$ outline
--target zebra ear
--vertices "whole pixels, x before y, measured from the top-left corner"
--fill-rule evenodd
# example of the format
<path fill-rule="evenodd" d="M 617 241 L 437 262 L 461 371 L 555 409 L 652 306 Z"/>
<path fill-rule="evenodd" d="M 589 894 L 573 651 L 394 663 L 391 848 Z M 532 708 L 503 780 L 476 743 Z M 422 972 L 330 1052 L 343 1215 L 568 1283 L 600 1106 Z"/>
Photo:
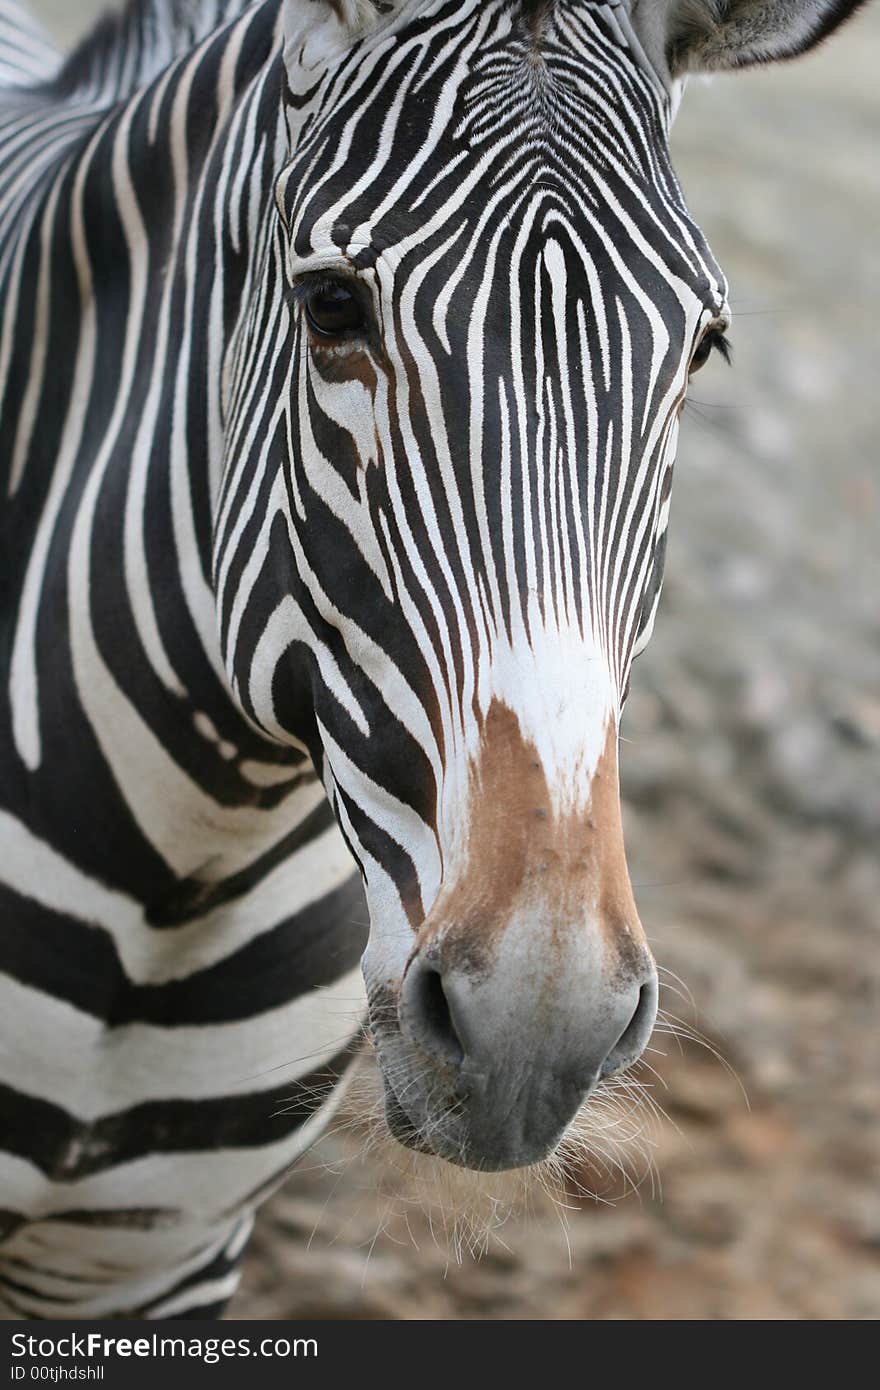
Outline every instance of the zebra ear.
<path fill-rule="evenodd" d="M 800 56 L 830 34 L 863 4 L 865 0 L 659 0 L 631 0 L 632 21 L 647 51 L 661 70 L 665 69 L 673 80 L 690 72 L 724 71 Z"/>
<path fill-rule="evenodd" d="M 282 11 L 285 62 L 289 76 L 304 69 L 313 71 L 325 63 L 341 56 L 352 43 L 375 27 L 381 18 L 398 6 L 396 0 L 283 0 Z"/>

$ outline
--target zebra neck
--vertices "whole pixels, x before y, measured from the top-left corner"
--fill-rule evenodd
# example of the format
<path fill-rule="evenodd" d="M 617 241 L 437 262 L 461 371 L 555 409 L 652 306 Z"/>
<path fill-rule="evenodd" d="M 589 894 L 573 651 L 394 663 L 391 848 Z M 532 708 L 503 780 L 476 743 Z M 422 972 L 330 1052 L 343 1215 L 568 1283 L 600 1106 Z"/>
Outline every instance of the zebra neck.
<path fill-rule="evenodd" d="M 267 249 L 282 130 L 276 0 L 266 0 L 125 100 L 107 108 L 46 89 L 26 94 L 27 116 L 0 128 L 0 312 L 17 330 L 7 335 L 0 379 L 0 536 L 3 546 L 3 626 L 12 635 L 1 656 L 9 674 L 0 711 L 0 762 L 6 798 L 28 808 L 31 827 L 99 877 L 154 902 L 192 876 L 217 882 L 245 872 L 315 807 L 315 797 L 301 795 L 309 764 L 301 752 L 275 746 L 250 726 L 233 701 L 221 660 L 211 569 L 212 519 L 225 447 L 221 392 L 224 362 Z M 94 832 L 72 837 L 86 806 L 97 816 Z"/>

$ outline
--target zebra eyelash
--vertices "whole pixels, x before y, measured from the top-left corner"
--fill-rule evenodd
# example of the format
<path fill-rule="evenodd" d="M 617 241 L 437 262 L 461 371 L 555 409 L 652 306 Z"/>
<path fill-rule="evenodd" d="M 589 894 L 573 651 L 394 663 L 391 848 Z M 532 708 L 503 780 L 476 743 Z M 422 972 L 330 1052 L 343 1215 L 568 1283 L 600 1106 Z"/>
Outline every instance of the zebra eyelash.
<path fill-rule="evenodd" d="M 717 324 L 709 327 L 699 340 L 693 350 L 688 371 L 689 378 L 693 377 L 708 361 L 713 352 L 717 351 L 729 366 L 732 359 L 732 345 L 721 325 Z"/>
<path fill-rule="evenodd" d="M 304 307 L 311 298 L 330 289 L 333 285 L 345 280 L 347 286 L 350 279 L 353 288 L 354 280 L 340 273 L 336 274 L 318 272 L 305 275 L 296 280 L 290 287 L 290 291 L 294 304 L 298 307 Z"/>
<path fill-rule="evenodd" d="M 731 340 L 723 329 L 716 327 L 708 329 L 705 340 L 708 344 L 710 351 L 717 351 L 721 356 L 727 365 L 732 365 L 733 355 L 733 345 Z"/>
<path fill-rule="evenodd" d="M 311 299 L 315 298 L 337 286 L 342 285 L 355 297 L 365 310 L 371 307 L 370 296 L 362 281 L 352 274 L 341 269 L 305 273 L 298 277 L 290 286 L 290 292 L 294 305 L 299 308 L 306 306 Z"/>

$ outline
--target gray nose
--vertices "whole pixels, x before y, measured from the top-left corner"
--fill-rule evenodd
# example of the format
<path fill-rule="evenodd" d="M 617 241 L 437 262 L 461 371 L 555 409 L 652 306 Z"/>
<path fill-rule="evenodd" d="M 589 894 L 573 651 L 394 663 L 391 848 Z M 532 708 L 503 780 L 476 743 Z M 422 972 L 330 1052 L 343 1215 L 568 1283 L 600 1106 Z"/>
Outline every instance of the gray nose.
<path fill-rule="evenodd" d="M 649 955 L 640 953 L 625 971 L 618 964 L 610 971 L 601 946 L 573 940 L 555 961 L 515 957 L 519 953 L 503 948 L 493 971 L 475 975 L 445 960 L 442 948 L 429 948 L 412 959 L 402 987 L 398 1014 L 401 1030 L 457 1101 L 458 1127 L 456 1149 L 472 1167 L 503 1168 L 523 1166 L 547 1156 L 595 1084 L 633 1063 L 643 1052 L 655 1022 L 658 994 L 656 971 Z"/>

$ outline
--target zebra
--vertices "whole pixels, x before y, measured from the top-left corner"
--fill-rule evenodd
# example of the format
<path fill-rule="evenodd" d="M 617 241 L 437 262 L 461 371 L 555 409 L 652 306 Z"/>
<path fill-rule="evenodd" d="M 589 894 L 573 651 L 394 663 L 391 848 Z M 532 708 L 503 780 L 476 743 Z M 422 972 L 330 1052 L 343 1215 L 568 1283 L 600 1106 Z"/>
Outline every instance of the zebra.
<path fill-rule="evenodd" d="M 394 1141 L 482 1180 L 552 1158 L 589 1109 L 591 1093 L 640 1057 L 654 1025 L 658 979 L 627 875 L 617 777 L 617 732 L 633 660 L 649 641 L 660 593 L 678 423 L 690 377 L 715 353 L 728 357 L 728 284 L 686 206 L 668 157 L 668 132 L 688 76 L 788 58 L 812 48 L 860 6 L 853 0 L 131 0 L 62 61 L 14 0 L 1 0 L 0 26 L 0 460 L 3 573 L 0 917 L 0 1299 L 13 1317 L 218 1317 L 233 1293 L 256 1209 L 337 1113 L 366 1029 L 382 1076 L 385 1124 Z"/>

